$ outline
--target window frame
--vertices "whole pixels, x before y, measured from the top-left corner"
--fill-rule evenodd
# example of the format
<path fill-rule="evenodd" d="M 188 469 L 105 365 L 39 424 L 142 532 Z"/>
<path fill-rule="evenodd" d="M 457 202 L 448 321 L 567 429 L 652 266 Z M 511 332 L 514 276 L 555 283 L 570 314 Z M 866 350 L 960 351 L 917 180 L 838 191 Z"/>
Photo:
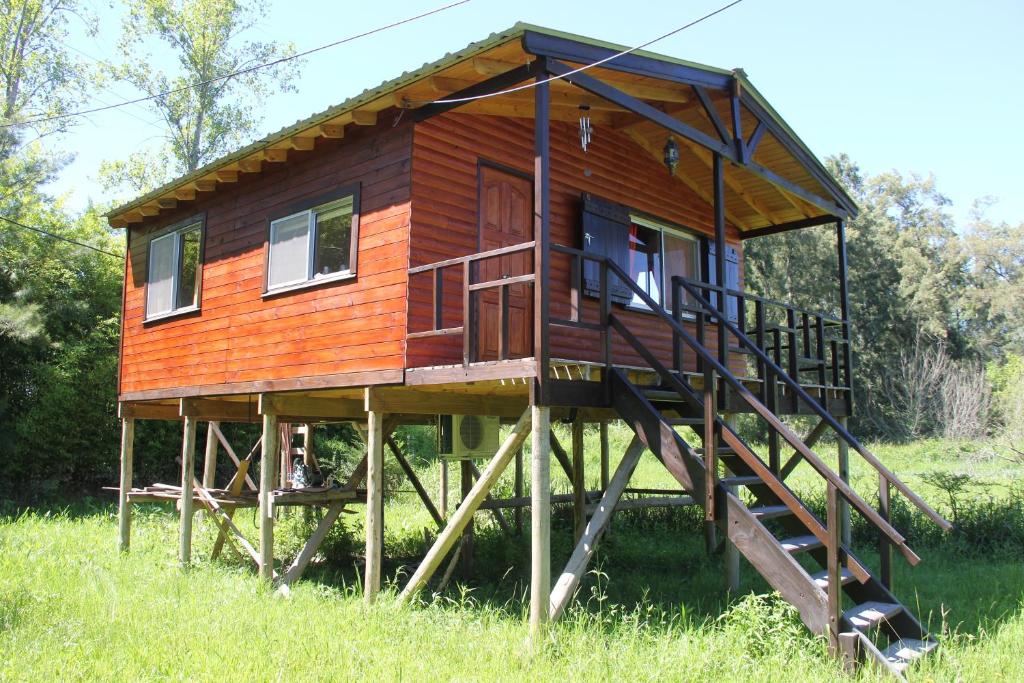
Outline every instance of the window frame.
<path fill-rule="evenodd" d="M 674 237 L 687 240 L 693 243 L 693 261 L 691 265 L 696 271 L 696 279 L 701 279 L 702 275 L 701 257 L 703 246 L 701 237 L 698 233 L 676 225 L 659 218 L 635 211 L 629 211 L 630 222 L 658 232 L 658 248 L 660 273 L 657 278 L 659 286 L 659 305 L 666 311 L 671 312 L 668 307 L 671 302 L 666 302 L 665 298 L 666 292 L 671 291 L 671 282 L 666 283 L 665 237 L 666 232 Z M 643 302 L 630 301 L 630 303 L 622 304 L 628 310 L 647 313 L 655 313 Z M 684 320 L 695 320 L 695 314 L 685 311 L 681 314 Z"/>
<path fill-rule="evenodd" d="M 144 299 L 144 323 L 150 323 L 201 311 L 203 265 L 205 260 L 205 247 L 206 217 L 205 213 L 200 213 L 176 222 L 150 234 L 146 248 L 146 269 Z M 154 245 L 160 241 L 173 237 L 172 294 L 174 304 L 171 310 L 158 313 L 150 313 L 150 292 Z M 181 235 L 199 227 L 199 249 L 196 266 L 195 302 L 185 306 L 178 306 L 179 284 L 182 270 L 181 255 Z"/>
<path fill-rule="evenodd" d="M 280 211 L 268 216 L 265 249 L 263 287 L 262 297 L 270 297 L 285 293 L 356 278 L 357 272 L 358 243 L 360 219 L 360 183 L 352 183 L 337 188 L 327 193 L 289 205 Z M 348 197 L 352 196 L 352 210 L 349 249 L 349 264 L 347 269 L 319 277 L 313 271 L 316 255 L 317 222 L 315 218 L 317 210 Z M 306 277 L 272 286 L 270 280 L 275 224 L 302 215 L 307 215 L 307 234 Z"/>

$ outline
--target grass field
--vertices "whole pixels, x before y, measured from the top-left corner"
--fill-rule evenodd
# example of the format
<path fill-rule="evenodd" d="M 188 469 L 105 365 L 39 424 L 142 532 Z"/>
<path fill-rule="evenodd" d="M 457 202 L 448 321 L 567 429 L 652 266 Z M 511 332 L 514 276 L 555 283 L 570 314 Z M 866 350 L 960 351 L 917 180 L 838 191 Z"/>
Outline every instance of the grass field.
<path fill-rule="evenodd" d="M 115 553 L 116 519 L 112 506 L 81 504 L 66 512 L 21 512 L 0 519 L 0 680 L 336 680 L 344 678 L 391 680 L 654 680 L 821 681 L 844 676 L 827 654 L 825 640 L 808 633 L 787 605 L 767 595 L 764 582 L 745 566 L 740 593 L 732 596 L 723 591 L 722 559 L 704 556 L 695 509 L 619 514 L 575 605 L 539 645 L 527 648 L 524 617 L 529 538 L 505 537 L 487 515 L 479 513 L 474 577 L 411 609 L 394 604 L 394 582 L 372 609 L 362 606 L 358 559 L 362 514 L 348 515 L 326 548 L 327 560 L 312 569 L 287 599 L 270 593 L 244 565 L 207 560 L 215 528 L 205 520 L 196 525 L 195 565 L 185 574 L 176 565 L 176 515 L 162 507 L 137 507 L 130 556 Z M 970 552 L 971 544 L 953 538 L 916 547 L 924 561 L 915 569 L 896 561 L 895 590 L 944 641 L 939 654 L 910 674 L 917 680 L 1024 680 L 1024 555 L 1018 545 L 995 542 L 981 555 Z M 929 500 L 947 510 L 946 495 L 921 480 L 933 471 L 970 472 L 980 484 L 959 494 L 965 520 L 975 505 L 1021 506 L 1013 482 L 1024 481 L 1023 469 L 946 442 L 928 442 L 906 447 L 879 447 L 875 451 Z M 429 519 L 412 495 L 394 490 L 386 503 L 386 574 L 393 583 L 423 551 Z M 560 510 L 553 528 L 553 570 L 559 571 L 571 549 L 569 513 Z M 298 514 L 281 521 L 278 554 L 294 552 L 311 521 Z M 658 486 L 671 484 L 659 463 L 645 455 L 633 485 Z M 867 494 L 874 479 L 855 466 L 853 482 Z M 797 472 L 797 489 L 813 485 L 811 472 Z M 436 469 L 425 467 L 420 472 L 433 491 Z M 612 442 L 621 449 L 628 434 L 616 428 Z M 591 458 L 587 482 L 596 485 L 597 462 Z M 587 433 L 588 454 L 596 453 L 596 434 Z M 1020 538 L 1020 529 L 1006 528 L 1006 537 Z M 857 678 L 872 679 L 880 675 L 865 669 Z M 243 526 L 252 527 L 249 515 L 239 515 Z M 568 486 L 557 472 L 555 488 Z"/>

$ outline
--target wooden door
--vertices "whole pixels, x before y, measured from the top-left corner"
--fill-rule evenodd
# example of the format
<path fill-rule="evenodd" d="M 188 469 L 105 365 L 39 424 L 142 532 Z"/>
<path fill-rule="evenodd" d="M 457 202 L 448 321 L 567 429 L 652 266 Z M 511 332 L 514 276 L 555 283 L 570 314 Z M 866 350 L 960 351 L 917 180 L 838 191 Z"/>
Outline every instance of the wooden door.
<path fill-rule="evenodd" d="M 479 176 L 479 245 L 481 251 L 488 251 L 533 240 L 532 199 L 532 182 L 528 179 L 492 168 L 483 166 Z M 528 284 L 521 283 L 508 286 L 507 358 L 532 357 L 533 339 L 533 288 Z M 498 360 L 502 330 L 502 310 L 499 288 L 482 291 L 479 296 L 477 360 Z M 532 273 L 532 249 L 508 255 L 479 261 L 476 282 L 483 282 Z"/>

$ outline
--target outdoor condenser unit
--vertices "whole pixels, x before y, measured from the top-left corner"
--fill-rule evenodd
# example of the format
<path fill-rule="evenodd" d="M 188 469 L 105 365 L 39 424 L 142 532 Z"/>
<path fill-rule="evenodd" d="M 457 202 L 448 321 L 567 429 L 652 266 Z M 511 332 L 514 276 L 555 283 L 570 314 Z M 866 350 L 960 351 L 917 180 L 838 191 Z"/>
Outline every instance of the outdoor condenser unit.
<path fill-rule="evenodd" d="M 440 457 L 455 460 L 478 459 L 490 459 L 498 450 L 500 422 L 498 417 L 467 415 L 439 415 L 438 420 L 438 453 Z"/>

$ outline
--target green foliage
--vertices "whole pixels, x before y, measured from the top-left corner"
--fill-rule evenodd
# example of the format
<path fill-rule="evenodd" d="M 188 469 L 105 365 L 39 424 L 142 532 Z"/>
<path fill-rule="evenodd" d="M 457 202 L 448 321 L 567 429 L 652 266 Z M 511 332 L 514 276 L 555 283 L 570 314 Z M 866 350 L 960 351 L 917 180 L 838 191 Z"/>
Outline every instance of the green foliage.
<path fill-rule="evenodd" d="M 166 123 L 165 143 L 159 149 L 139 151 L 127 159 L 105 162 L 100 173 L 109 190 L 126 189 L 135 194 L 142 193 L 176 176 L 188 173 L 250 141 L 260 124 L 259 102 L 275 91 L 293 91 L 298 65 L 294 60 L 263 69 L 232 75 L 247 68 L 293 54 L 293 45 L 244 39 L 265 14 L 265 3 L 246 4 L 228 0 L 128 0 L 120 45 L 123 62 L 106 66 L 107 75 L 127 82 L 149 96 L 168 92 L 147 103 Z M 154 68 L 154 53 L 172 56 L 179 69 L 173 74 Z"/>

